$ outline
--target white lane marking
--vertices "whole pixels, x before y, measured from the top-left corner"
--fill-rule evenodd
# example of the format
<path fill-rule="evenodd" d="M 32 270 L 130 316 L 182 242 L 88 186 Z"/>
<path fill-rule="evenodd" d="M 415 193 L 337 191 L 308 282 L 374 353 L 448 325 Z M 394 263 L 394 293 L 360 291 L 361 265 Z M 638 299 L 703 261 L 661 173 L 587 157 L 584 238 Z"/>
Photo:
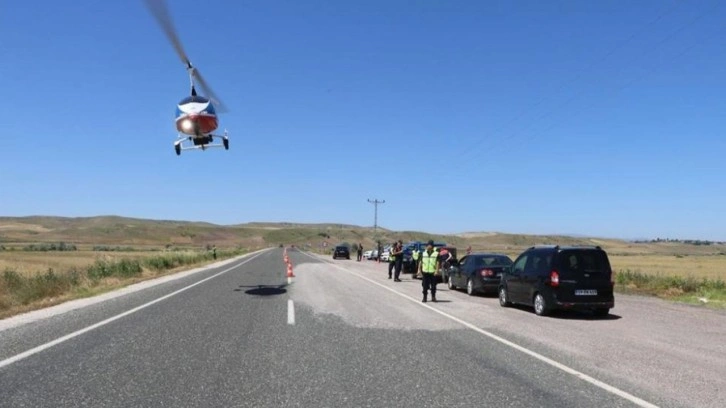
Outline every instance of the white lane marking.
<path fill-rule="evenodd" d="M 187 286 L 171 293 L 119 314 L 69 334 L 16 355 L 0 361 L 0 368 L 4 367 L 26 358 L 85 333 L 108 324 L 123 317 L 127 316 L 146 308 L 185 291 L 212 279 L 224 274 L 241 266 L 260 256 L 265 252 L 261 252 L 250 257 L 236 265 L 226 269 L 218 273 Z"/>
<path fill-rule="evenodd" d="M 648 408 L 658 408 L 658 406 L 644 400 L 629 393 L 589 376 L 583 373 L 517 344 L 478 327 L 472 324 L 440 310 L 433 307 L 398 291 L 357 273 L 346 269 L 325 259 L 321 259 L 304 252 L 308 256 L 314 259 L 319 260 L 343 271 L 367 281 L 439 314 L 452 320 L 468 328 L 533 357 L 548 364 L 594 385 L 606 391 L 619 396 L 641 407 Z"/>
<path fill-rule="evenodd" d="M 290 326 L 295 324 L 295 319 L 294 304 L 292 299 L 288 299 L 288 309 L 287 322 Z"/>

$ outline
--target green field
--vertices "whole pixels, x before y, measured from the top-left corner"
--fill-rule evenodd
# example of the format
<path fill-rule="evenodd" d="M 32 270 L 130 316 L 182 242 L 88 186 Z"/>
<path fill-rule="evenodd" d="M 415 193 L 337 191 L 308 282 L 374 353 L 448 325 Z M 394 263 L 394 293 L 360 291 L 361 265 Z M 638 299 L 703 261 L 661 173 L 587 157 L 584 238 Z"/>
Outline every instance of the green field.
<path fill-rule="evenodd" d="M 216 246 L 219 260 L 270 246 L 293 245 L 315 252 L 324 253 L 339 243 L 362 243 L 364 249 L 372 249 L 376 243 L 373 228 L 338 224 L 258 223 L 225 226 L 196 222 L 150 220 L 106 216 L 83 218 L 41 217 L 0 218 L 0 318 L 79 297 L 88 296 L 161 275 L 212 262 L 212 246 Z M 453 235 L 438 235 L 412 231 L 393 231 L 379 227 L 377 236 L 384 244 L 396 240 L 442 240 L 458 248 L 461 255 L 468 245 L 475 251 L 492 251 L 506 254 L 513 258 L 529 246 L 540 244 L 581 245 L 599 245 L 608 252 L 616 277 L 616 289 L 621 292 L 646 294 L 713 307 L 725 307 L 726 245 L 715 243 L 655 242 L 639 243 L 610 239 L 528 235 L 488 232 Z"/>

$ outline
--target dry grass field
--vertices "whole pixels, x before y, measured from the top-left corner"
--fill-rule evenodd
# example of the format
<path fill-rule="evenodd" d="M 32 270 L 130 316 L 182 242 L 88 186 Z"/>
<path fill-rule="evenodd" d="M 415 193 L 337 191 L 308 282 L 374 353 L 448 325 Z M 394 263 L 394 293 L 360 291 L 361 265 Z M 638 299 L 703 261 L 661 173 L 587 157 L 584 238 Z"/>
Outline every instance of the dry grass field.
<path fill-rule="evenodd" d="M 42 252 L 18 251 L 0 251 L 0 271 L 13 270 L 24 276 L 31 276 L 38 273 L 47 271 L 50 269 L 57 272 L 64 272 L 74 269 L 81 269 L 87 267 L 95 262 L 100 260 L 112 262 L 122 259 L 133 259 L 147 257 L 160 254 L 162 252 L 101 252 L 85 250 L 61 252 L 54 251 Z"/>
<path fill-rule="evenodd" d="M 701 278 L 716 280 L 726 280 L 726 255 L 696 255 L 682 256 L 651 254 L 639 254 L 641 255 L 623 256 L 616 255 L 610 256 L 612 266 L 615 271 L 623 271 L 628 270 L 656 276 L 675 276 Z"/>

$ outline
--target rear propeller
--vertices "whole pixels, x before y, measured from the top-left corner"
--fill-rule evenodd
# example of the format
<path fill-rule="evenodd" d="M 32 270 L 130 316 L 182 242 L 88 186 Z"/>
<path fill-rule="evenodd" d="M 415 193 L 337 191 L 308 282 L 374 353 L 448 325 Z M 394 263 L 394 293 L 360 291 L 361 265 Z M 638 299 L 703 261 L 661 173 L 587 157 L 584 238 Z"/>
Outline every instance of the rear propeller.
<path fill-rule="evenodd" d="M 196 95 L 195 82 L 216 107 L 218 112 L 222 113 L 227 111 L 226 107 L 216 95 L 206 81 L 197 68 L 192 65 L 184 50 L 180 40 L 175 29 L 170 15 L 165 0 L 144 0 L 150 11 L 159 24 L 174 48 L 189 73 L 192 90 L 192 95 Z"/>

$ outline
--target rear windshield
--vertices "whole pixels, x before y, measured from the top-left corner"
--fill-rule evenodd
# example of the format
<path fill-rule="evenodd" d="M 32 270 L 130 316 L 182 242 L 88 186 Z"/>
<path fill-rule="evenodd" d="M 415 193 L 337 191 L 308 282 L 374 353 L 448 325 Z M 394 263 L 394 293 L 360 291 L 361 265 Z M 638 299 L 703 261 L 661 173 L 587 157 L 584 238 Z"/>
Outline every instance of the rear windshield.
<path fill-rule="evenodd" d="M 505 256 L 491 255 L 485 255 L 481 256 L 477 256 L 474 258 L 476 267 L 499 266 L 507 266 L 512 264 L 512 260 Z"/>
<path fill-rule="evenodd" d="M 559 253 L 558 271 L 562 274 L 571 274 L 578 275 L 584 273 L 604 273 L 606 274 L 610 272 L 610 267 L 607 256 L 604 251 L 596 250 L 564 250 Z"/>

